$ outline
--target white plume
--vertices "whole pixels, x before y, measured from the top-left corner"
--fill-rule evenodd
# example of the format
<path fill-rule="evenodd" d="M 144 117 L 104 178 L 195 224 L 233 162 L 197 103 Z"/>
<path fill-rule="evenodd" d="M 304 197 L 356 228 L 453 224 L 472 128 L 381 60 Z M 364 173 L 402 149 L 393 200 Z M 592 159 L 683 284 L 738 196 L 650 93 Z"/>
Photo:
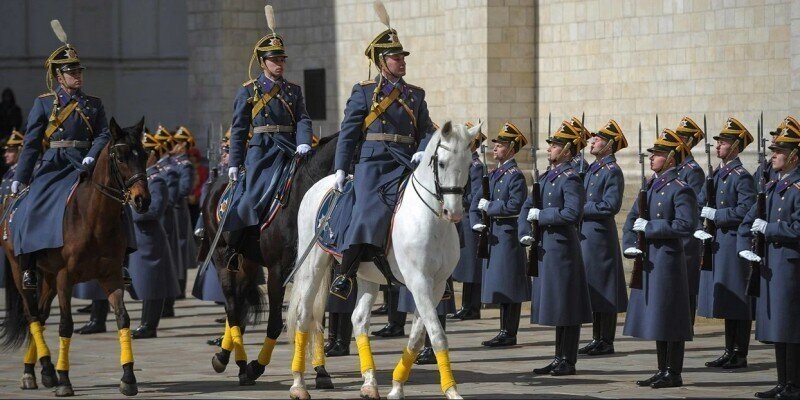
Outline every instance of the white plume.
<path fill-rule="evenodd" d="M 67 35 L 58 19 L 55 19 L 51 20 L 51 27 L 56 36 L 57 36 L 58 40 L 65 44 L 67 44 Z"/>
<path fill-rule="evenodd" d="M 382 23 L 388 27 L 386 28 L 391 28 L 390 23 L 390 19 L 387 11 L 382 1 L 380 0 L 376 0 L 374 3 L 374 7 L 375 11 L 379 18 Z"/>
<path fill-rule="evenodd" d="M 265 15 L 268 27 L 272 32 L 273 35 L 275 35 L 275 24 L 274 11 L 272 6 L 267 4 L 264 8 Z"/>

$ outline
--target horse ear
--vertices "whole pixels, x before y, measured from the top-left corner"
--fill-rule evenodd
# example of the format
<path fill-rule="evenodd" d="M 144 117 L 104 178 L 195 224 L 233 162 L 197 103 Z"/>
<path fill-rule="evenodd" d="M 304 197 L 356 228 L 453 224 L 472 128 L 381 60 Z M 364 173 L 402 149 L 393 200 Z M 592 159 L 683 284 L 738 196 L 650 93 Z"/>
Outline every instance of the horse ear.
<path fill-rule="evenodd" d="M 482 129 L 483 121 L 479 119 L 476 125 L 471 128 L 468 129 L 468 134 L 469 138 L 473 138 L 476 137 L 481 130 Z"/>
<path fill-rule="evenodd" d="M 452 131 L 452 122 L 448 119 L 443 125 L 441 129 L 441 133 L 443 137 L 447 137 Z"/>
<path fill-rule="evenodd" d="M 113 116 L 109 122 L 109 129 L 113 140 L 116 141 L 120 140 L 121 137 L 123 133 L 121 128 L 120 127 L 117 123 L 114 117 Z"/>
<path fill-rule="evenodd" d="M 135 134 L 134 136 L 137 141 L 137 142 L 141 142 L 143 133 L 144 133 L 145 118 L 143 115 L 142 117 L 135 127 Z"/>

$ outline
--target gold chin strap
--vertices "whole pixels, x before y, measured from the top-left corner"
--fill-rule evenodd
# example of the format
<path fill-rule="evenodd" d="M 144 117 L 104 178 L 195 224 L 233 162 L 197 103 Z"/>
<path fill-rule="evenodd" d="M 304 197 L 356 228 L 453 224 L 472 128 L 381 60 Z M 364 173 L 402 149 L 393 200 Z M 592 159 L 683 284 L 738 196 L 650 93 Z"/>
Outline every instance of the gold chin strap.
<path fill-rule="evenodd" d="M 562 150 L 559 154 L 559 159 L 563 157 L 566 153 L 568 153 L 571 148 L 572 144 L 572 142 L 567 142 L 562 149 Z"/>
<path fill-rule="evenodd" d="M 605 152 L 605 151 L 613 146 L 615 142 L 615 139 L 609 139 L 604 147 L 601 149 L 600 154 L 606 153 Z M 612 153 L 614 152 L 612 148 Z"/>

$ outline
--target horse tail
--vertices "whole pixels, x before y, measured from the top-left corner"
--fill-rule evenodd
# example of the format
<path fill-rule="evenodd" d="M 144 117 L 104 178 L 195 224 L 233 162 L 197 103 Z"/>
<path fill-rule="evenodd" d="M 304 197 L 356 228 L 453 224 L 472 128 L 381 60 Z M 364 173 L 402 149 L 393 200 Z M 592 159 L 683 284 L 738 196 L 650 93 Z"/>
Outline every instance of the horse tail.
<path fill-rule="evenodd" d="M 259 285 L 259 281 L 258 276 L 263 270 L 261 266 L 253 264 L 253 268 L 257 268 L 257 273 L 252 276 L 248 274 L 237 282 L 237 294 L 240 294 L 241 303 L 237 310 L 239 310 L 238 320 L 252 322 L 253 327 L 258 325 L 262 320 L 266 310 L 266 298 L 262 290 Z"/>
<path fill-rule="evenodd" d="M 23 298 L 16 285 L 11 270 L 11 264 L 7 263 L 5 270 L 6 293 L 5 298 L 5 310 L 6 314 L 4 322 L 0 326 L 0 340 L 2 340 L 2 347 L 6 349 L 16 349 L 22 346 L 28 336 L 29 325 L 27 316 L 25 314 L 23 304 Z M 0 254 L 0 257 L 4 256 Z"/>

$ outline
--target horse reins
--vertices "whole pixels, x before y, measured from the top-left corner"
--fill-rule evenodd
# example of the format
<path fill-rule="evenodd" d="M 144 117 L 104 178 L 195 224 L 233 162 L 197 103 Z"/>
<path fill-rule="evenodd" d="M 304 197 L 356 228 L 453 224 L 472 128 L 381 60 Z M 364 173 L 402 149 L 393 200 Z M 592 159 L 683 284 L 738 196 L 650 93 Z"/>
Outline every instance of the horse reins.
<path fill-rule="evenodd" d="M 115 150 L 117 147 L 128 146 L 128 144 L 113 144 L 109 150 L 111 177 L 115 184 L 118 188 L 105 185 L 93 182 L 97 190 L 102 194 L 124 205 L 130 202 L 130 189 L 137 181 L 147 181 L 147 176 L 143 173 L 138 173 L 125 180 L 119 168 L 119 158 Z"/>
<path fill-rule="evenodd" d="M 422 201 L 425 206 L 438 217 L 441 217 L 442 211 L 441 211 L 444 201 L 443 196 L 449 194 L 459 195 L 463 196 L 464 188 L 456 186 L 442 186 L 439 178 L 438 153 L 438 148 L 453 152 L 453 150 L 440 142 L 439 140 L 429 163 L 433 171 L 434 177 L 435 193 L 427 188 L 417 179 L 415 174 L 412 173 L 412 185 L 417 195 Z M 440 211 L 436 210 L 428 204 L 418 191 L 417 184 L 429 194 L 435 197 L 439 204 Z"/>

